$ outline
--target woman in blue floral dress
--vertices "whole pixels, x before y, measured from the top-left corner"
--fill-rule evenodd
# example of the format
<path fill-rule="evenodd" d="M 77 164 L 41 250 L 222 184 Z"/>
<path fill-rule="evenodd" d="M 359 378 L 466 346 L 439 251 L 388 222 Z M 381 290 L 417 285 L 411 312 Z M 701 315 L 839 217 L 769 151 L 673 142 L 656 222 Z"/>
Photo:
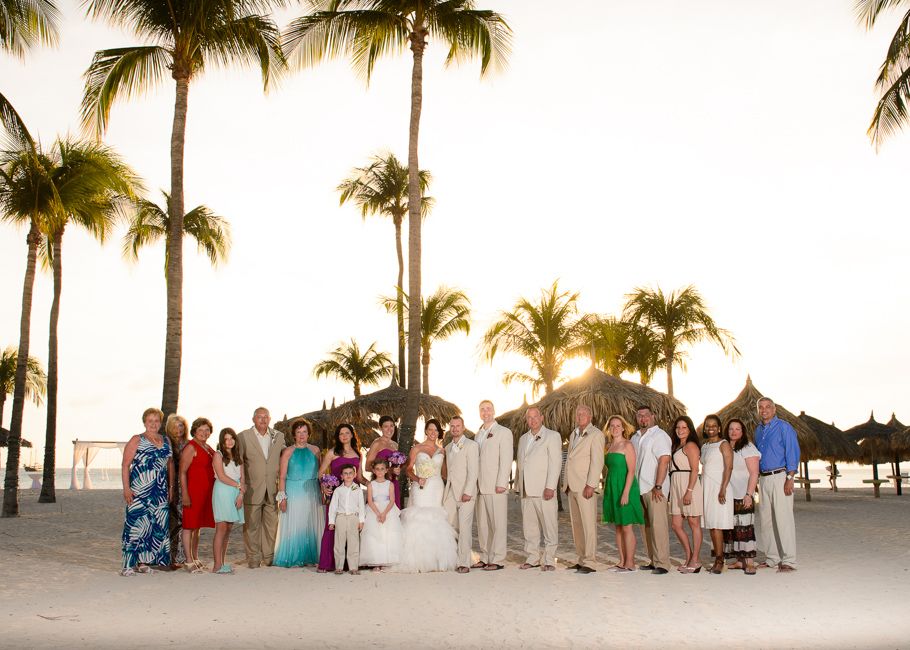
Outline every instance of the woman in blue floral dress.
<path fill-rule="evenodd" d="M 126 504 L 126 516 L 122 539 L 123 562 L 121 576 L 133 576 L 137 573 L 155 573 L 153 566 L 168 566 L 170 562 L 169 511 L 168 505 L 173 496 L 174 466 L 171 447 L 160 433 L 163 413 L 154 407 L 143 412 L 144 433 L 132 437 L 125 447 L 122 468 L 123 491 Z"/>

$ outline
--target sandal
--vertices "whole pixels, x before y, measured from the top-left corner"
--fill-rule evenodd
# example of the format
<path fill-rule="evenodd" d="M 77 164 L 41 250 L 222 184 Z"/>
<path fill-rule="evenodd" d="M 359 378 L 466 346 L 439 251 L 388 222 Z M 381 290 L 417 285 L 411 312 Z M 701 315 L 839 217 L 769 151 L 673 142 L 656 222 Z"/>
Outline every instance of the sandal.
<path fill-rule="evenodd" d="M 227 575 L 232 575 L 235 573 L 232 568 L 228 565 L 222 565 L 219 569 L 212 572 L 216 574 Z"/>
<path fill-rule="evenodd" d="M 790 566 L 791 565 L 782 564 L 778 570 L 777 569 L 777 573 L 788 573 L 797 571 L 798 570 L 794 567 Z"/>
<path fill-rule="evenodd" d="M 532 568 L 538 568 L 540 567 L 539 563 L 538 565 L 531 565 L 527 563 L 523 564 L 518 568 L 524 570 Z"/>
<path fill-rule="evenodd" d="M 489 564 L 485 566 L 483 570 L 488 571 L 492 571 L 504 569 L 504 565 L 494 564 Z"/>
<path fill-rule="evenodd" d="M 489 565 L 483 562 L 478 562 L 473 564 L 470 568 L 475 569 L 482 569 Z"/>
<path fill-rule="evenodd" d="M 358 570 L 353 570 L 349 572 L 351 576 L 352 575 L 360 575 L 360 571 Z"/>
<path fill-rule="evenodd" d="M 727 569 L 722 557 L 714 561 L 714 565 L 708 571 L 709 573 L 718 575 L 723 573 Z"/>
<path fill-rule="evenodd" d="M 745 575 L 756 575 L 757 572 L 755 567 L 753 566 L 747 566 L 744 570 Z"/>
<path fill-rule="evenodd" d="M 132 577 L 137 575 L 135 571 L 132 567 L 128 567 L 121 570 L 120 574 L 121 576 L 126 577 Z"/>
<path fill-rule="evenodd" d="M 377 567 L 373 567 L 372 572 L 376 573 L 380 573 L 383 572 L 383 568 L 380 566 L 375 566 Z"/>
<path fill-rule="evenodd" d="M 199 564 L 195 563 L 188 563 L 184 565 L 186 571 L 192 574 L 201 574 L 207 572 L 204 566 L 200 566 Z"/>
<path fill-rule="evenodd" d="M 681 572 L 685 574 L 695 574 L 699 573 L 704 566 L 700 564 L 696 567 L 690 566 L 685 566 L 680 569 Z"/>
<path fill-rule="evenodd" d="M 136 568 L 137 573 L 154 574 L 158 573 L 158 571 L 145 564 L 141 564 Z"/>
<path fill-rule="evenodd" d="M 463 566 L 456 568 L 457 573 L 463 574 L 468 573 L 470 573 L 470 568 Z"/>
<path fill-rule="evenodd" d="M 542 567 L 542 571 L 555 571 L 556 569 L 556 567 L 552 565 L 547 565 Z"/>
<path fill-rule="evenodd" d="M 334 573 L 336 575 L 343 575 L 344 571 L 342 570 L 335 570 Z"/>

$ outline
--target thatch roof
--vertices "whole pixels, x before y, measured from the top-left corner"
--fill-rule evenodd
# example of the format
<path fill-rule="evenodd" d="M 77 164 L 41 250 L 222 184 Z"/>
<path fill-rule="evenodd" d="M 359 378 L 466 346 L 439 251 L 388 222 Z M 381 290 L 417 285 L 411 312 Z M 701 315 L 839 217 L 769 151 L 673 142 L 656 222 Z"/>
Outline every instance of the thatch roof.
<path fill-rule="evenodd" d="M 407 391 L 398 384 L 397 380 L 394 376 L 388 387 L 363 395 L 336 407 L 332 413 L 333 420 L 336 424 L 342 422 L 350 422 L 359 427 L 361 423 L 368 423 L 373 416 L 387 415 L 399 422 L 404 414 Z M 436 396 L 420 394 L 419 409 L 419 417 L 424 419 L 437 418 L 446 424 L 451 418 L 461 414 L 460 409 L 454 404 Z"/>
<path fill-rule="evenodd" d="M 907 426 L 899 421 L 893 412 L 891 418 L 887 424 L 889 426 L 893 427 L 899 431 L 903 431 Z"/>
<path fill-rule="evenodd" d="M 513 448 L 517 449 L 519 439 L 529 428 L 526 421 L 525 416 L 529 407 L 525 394 L 522 405 L 518 408 L 496 416 L 496 420 L 499 424 L 508 428 L 513 432 Z"/>
<path fill-rule="evenodd" d="M 810 460 L 826 460 L 830 462 L 852 462 L 858 460 L 861 455 L 861 451 L 856 442 L 832 424 L 828 424 L 808 415 L 803 410 L 798 417 L 814 432 L 819 442 L 820 450 L 818 455 L 810 457 Z"/>
<path fill-rule="evenodd" d="M 724 423 L 733 418 L 738 418 L 746 424 L 748 438 L 752 439 L 756 428 L 760 422 L 757 410 L 757 401 L 765 395 L 756 389 L 749 375 L 747 376 L 746 385 L 734 401 L 715 412 Z M 821 450 L 818 438 L 811 428 L 798 417 L 777 402 L 776 407 L 776 416 L 791 425 L 796 432 L 801 453 L 801 461 L 818 458 Z"/>
<path fill-rule="evenodd" d="M 332 444 L 335 426 L 346 420 L 338 419 L 335 414 L 336 407 L 334 399 L 331 408 L 327 408 L 324 399 L 322 409 L 285 419 L 274 424 L 274 428 L 282 432 L 285 437 L 286 444 L 291 446 L 295 443 L 290 431 L 290 426 L 293 421 L 300 418 L 308 420 L 312 425 L 310 443 L 326 448 Z M 361 447 L 368 447 L 378 436 L 378 422 L 369 418 L 364 422 L 359 421 L 351 422 L 355 428 Z"/>
<path fill-rule="evenodd" d="M 906 427 L 906 428 L 893 434 L 892 437 L 892 450 L 898 453 L 903 457 L 910 453 L 910 427 Z"/>
<path fill-rule="evenodd" d="M 8 438 L 10 434 L 8 430 L 4 428 L 0 428 L 0 447 L 8 447 Z M 23 438 L 20 441 L 20 446 L 24 448 L 32 448 L 33 446 L 31 442 Z"/>
<path fill-rule="evenodd" d="M 559 432 L 564 441 L 576 427 L 575 414 L 577 407 L 584 404 L 593 409 L 593 425 L 603 429 L 607 418 L 614 414 L 620 414 L 631 423 L 635 424 L 638 406 L 644 404 L 650 406 L 659 425 L 666 427 L 677 417 L 686 413 L 686 407 L 678 400 L 644 385 L 627 381 L 591 367 L 582 375 L 565 383 L 532 405 L 523 406 L 496 419 L 505 426 L 509 426 L 515 436 L 519 436 L 527 431 L 525 416 L 529 407 L 535 406 L 541 410 L 544 426 Z"/>
<path fill-rule="evenodd" d="M 863 454 L 863 459 L 865 463 L 878 462 L 887 462 L 893 459 L 892 436 L 899 431 L 894 427 L 875 421 L 873 411 L 868 422 L 846 429 L 846 434 L 859 444 Z"/>

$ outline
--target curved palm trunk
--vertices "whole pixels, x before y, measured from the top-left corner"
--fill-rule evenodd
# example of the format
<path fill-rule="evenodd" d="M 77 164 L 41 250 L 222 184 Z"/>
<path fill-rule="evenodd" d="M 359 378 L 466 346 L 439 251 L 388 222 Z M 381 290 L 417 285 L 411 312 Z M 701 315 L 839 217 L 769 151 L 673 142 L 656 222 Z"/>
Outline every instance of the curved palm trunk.
<path fill-rule="evenodd" d="M 409 206 L 408 311 L 408 364 L 407 383 L 408 389 L 399 442 L 399 449 L 407 456 L 413 443 L 419 410 L 421 357 L 420 352 L 421 317 L 421 228 L 418 147 L 419 126 L 422 106 L 422 62 L 427 32 L 418 16 L 410 39 L 413 58 L 408 162 L 409 178 Z M 402 499 L 408 495 L 408 480 L 403 471 L 400 478 Z"/>
<path fill-rule="evenodd" d="M 176 84 L 176 95 L 171 144 L 171 191 L 168 209 L 170 220 L 170 229 L 168 241 L 167 286 L 167 318 L 162 403 L 165 420 L 169 415 L 177 412 L 182 358 L 182 295 L 183 273 L 182 263 L 184 206 L 183 175 L 189 72 L 175 67 L 173 74 Z"/>
<path fill-rule="evenodd" d="M 55 503 L 55 464 L 58 373 L 58 330 L 60 299 L 62 290 L 62 260 L 61 256 L 63 228 L 53 234 L 53 265 L 54 295 L 50 315 L 48 344 L 46 437 L 42 487 L 39 497 L 39 503 Z"/>
<path fill-rule="evenodd" d="M 35 277 L 39 231 L 37 223 L 33 218 L 27 238 L 28 249 L 27 266 L 24 280 L 20 326 L 20 336 L 14 385 L 14 393 L 7 455 L 2 517 L 19 517 L 18 498 L 18 477 L 21 441 L 21 433 L 24 407 L 30 332 L 30 320 L 33 289 Z"/>
<path fill-rule="evenodd" d="M 397 218 L 394 220 L 398 266 L 397 303 L 398 353 L 399 385 L 404 388 L 407 387 L 405 358 L 405 348 L 406 342 L 404 324 L 404 310 L 402 293 L 404 285 L 404 265 L 402 243 L 402 228 L 401 219 Z"/>
<path fill-rule="evenodd" d="M 422 352 L 422 377 L 423 381 L 422 388 L 422 393 L 426 395 L 430 395 L 428 376 L 430 361 L 430 350 L 429 345 L 426 345 Z"/>

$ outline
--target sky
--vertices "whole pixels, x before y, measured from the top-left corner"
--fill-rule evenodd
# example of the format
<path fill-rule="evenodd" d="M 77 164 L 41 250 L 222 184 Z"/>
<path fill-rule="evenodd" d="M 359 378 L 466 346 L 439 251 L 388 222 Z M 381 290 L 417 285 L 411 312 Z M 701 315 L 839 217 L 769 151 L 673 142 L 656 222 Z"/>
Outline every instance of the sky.
<path fill-rule="evenodd" d="M 873 83 L 900 15 L 887 15 L 871 33 L 857 27 L 850 0 L 769 0 L 760 4 L 726 0 L 657 1 L 578 0 L 568 12 L 538 0 L 500 0 L 476 5 L 503 13 L 515 35 L 507 71 L 479 80 L 479 62 L 445 68 L 443 43 L 430 41 L 425 61 L 419 166 L 432 172 L 436 206 L 423 228 L 423 287 L 426 294 L 443 283 L 465 289 L 474 307 L 471 333 L 433 346 L 430 391 L 459 405 L 473 430 L 480 399 L 491 398 L 499 413 L 518 407 L 529 387 L 501 384 L 504 371 L 529 371 L 526 361 L 511 356 L 480 364 L 476 344 L 497 313 L 553 284 L 580 293 L 583 312 L 618 315 L 627 293 L 637 286 L 698 287 L 718 324 L 735 335 L 742 358 L 735 363 L 713 346 L 691 348 L 687 373 L 674 371 L 675 393 L 696 420 L 734 400 L 750 374 L 757 388 L 788 408 L 846 428 L 867 420 L 910 419 L 910 349 L 905 344 L 910 282 L 903 261 L 910 225 L 895 209 L 910 168 L 910 133 L 896 135 L 876 153 L 865 134 L 877 100 Z M 353 398 L 351 386 L 312 378 L 312 367 L 339 341 L 354 338 L 396 354 L 395 318 L 378 307 L 377 296 L 392 293 L 398 274 L 392 223 L 340 205 L 336 186 L 380 149 L 407 158 L 411 58 L 409 53 L 379 62 L 368 89 L 344 59 L 290 74 L 266 95 L 256 71 L 207 69 L 190 87 L 185 169 L 186 209 L 203 203 L 232 223 L 235 241 L 228 263 L 215 271 L 190 241 L 185 244 L 183 364 L 179 412 L 189 419 L 208 416 L 216 427 L 248 428 L 256 406 L 270 407 L 273 421 Z M 142 430 L 141 412 L 160 405 L 166 311 L 162 245 L 146 249 L 132 267 L 121 258 L 122 228 L 103 247 L 73 228 L 64 237 L 60 337 L 57 465 L 72 465 L 72 439 L 125 440 Z M 23 61 L 3 58 L 3 92 L 44 144 L 78 130 L 83 75 L 95 51 L 137 43 L 129 34 L 86 19 L 84 10 L 65 0 L 60 48 L 39 50 Z M 115 105 L 105 139 L 146 181 L 149 198 L 169 187 L 169 148 L 175 90 L 170 80 L 143 97 Z M 0 223 L 0 346 L 18 342 L 26 231 Z M 52 278 L 44 273 L 35 282 L 30 352 L 46 363 Z M 22 433 L 43 453 L 46 410 L 27 405 Z M 274 16 L 281 28 L 304 10 L 294 7 Z M 566 365 L 568 377 L 583 372 L 589 362 L 581 359 Z M 659 372 L 651 386 L 665 391 L 666 377 Z M 11 396 L 3 419 L 9 427 Z"/>

